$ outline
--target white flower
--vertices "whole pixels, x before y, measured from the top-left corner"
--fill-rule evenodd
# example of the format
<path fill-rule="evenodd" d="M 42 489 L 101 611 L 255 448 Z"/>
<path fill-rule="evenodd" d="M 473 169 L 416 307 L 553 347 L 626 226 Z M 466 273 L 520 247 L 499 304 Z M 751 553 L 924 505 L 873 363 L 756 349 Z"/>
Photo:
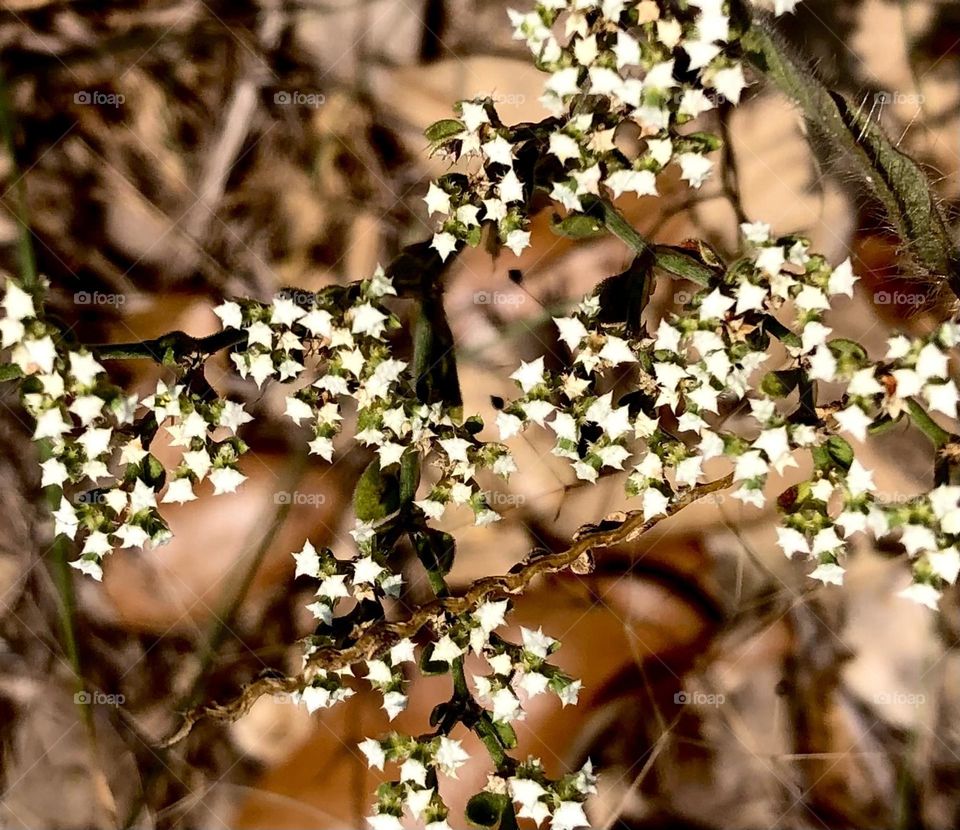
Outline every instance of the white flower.
<path fill-rule="evenodd" d="M 553 73 L 545 84 L 545 89 L 560 98 L 575 94 L 579 91 L 578 78 L 578 67 L 570 67 Z"/>
<path fill-rule="evenodd" d="M 445 775 L 456 778 L 456 770 L 469 760 L 469 755 L 462 747 L 461 742 L 442 735 L 434 758 L 437 765 Z"/>
<path fill-rule="evenodd" d="M 724 317 L 726 313 L 734 304 L 734 299 L 726 296 L 721 293 L 719 288 L 715 288 L 712 292 L 703 299 L 699 312 L 700 319 L 704 320 L 719 319 Z"/>
<path fill-rule="evenodd" d="M 776 529 L 778 543 L 785 555 L 790 555 L 797 552 L 806 554 L 810 554 L 810 546 L 804 534 L 795 529 L 786 527 L 778 526 Z"/>
<path fill-rule="evenodd" d="M 771 232 L 771 226 L 763 222 L 745 223 L 740 224 L 740 229 L 745 239 L 750 242 L 756 244 L 762 244 L 769 241 Z"/>
<path fill-rule="evenodd" d="M 522 361 L 519 369 L 512 373 L 509 377 L 519 383 L 523 392 L 527 395 L 534 387 L 543 382 L 544 368 L 544 358 L 540 357 L 529 363 Z"/>
<path fill-rule="evenodd" d="M 389 720 L 393 720 L 396 716 L 406 708 L 408 700 L 406 696 L 399 692 L 389 692 L 383 695 L 384 700 L 382 708 L 387 712 Z"/>
<path fill-rule="evenodd" d="M 924 380 L 935 379 L 942 380 L 948 376 L 948 356 L 932 343 L 928 343 L 921 350 L 917 358 L 915 369 L 918 376 Z"/>
<path fill-rule="evenodd" d="M 897 596 L 904 598 L 925 606 L 930 609 L 936 611 L 939 606 L 940 592 L 931 585 L 920 583 L 915 583 L 897 593 Z"/>
<path fill-rule="evenodd" d="M 442 232 L 434 235 L 431 247 L 437 251 L 444 262 L 457 247 L 457 241 L 453 234 L 446 232 Z"/>
<path fill-rule="evenodd" d="M 286 399 L 285 415 L 291 418 L 295 423 L 299 424 L 303 419 L 312 417 L 313 413 L 313 409 L 309 404 L 294 396 L 288 396 Z"/>
<path fill-rule="evenodd" d="M 923 389 L 923 393 L 932 411 L 938 411 L 952 418 L 957 418 L 958 391 L 954 381 L 950 380 L 943 384 L 927 384 Z"/>
<path fill-rule="evenodd" d="M 169 483 L 165 494 L 162 499 L 162 503 L 183 503 L 195 500 L 197 498 L 192 488 L 192 481 L 188 478 L 183 478 L 175 479 Z"/>
<path fill-rule="evenodd" d="M 829 294 L 833 295 L 838 294 L 843 294 L 850 297 L 853 297 L 853 287 L 858 278 L 853 273 L 852 264 L 849 258 L 834 269 L 829 277 L 827 289 Z"/>
<path fill-rule="evenodd" d="M 423 763 L 413 758 L 409 758 L 400 765 L 400 780 L 403 782 L 412 782 L 421 787 L 425 787 L 425 782 L 427 770 Z"/>
<path fill-rule="evenodd" d="M 343 581 L 347 580 L 346 574 L 330 574 L 329 576 L 325 576 L 317 589 L 317 596 L 326 599 L 337 599 L 351 595 Z"/>
<path fill-rule="evenodd" d="M 450 638 L 449 634 L 446 634 L 435 643 L 431 656 L 431 660 L 450 664 L 456 659 L 464 654 L 464 649 L 459 646 Z"/>
<path fill-rule="evenodd" d="M 373 584 L 377 578 L 385 569 L 377 563 L 369 556 L 356 560 L 353 564 L 354 572 L 352 581 L 355 585 L 368 583 Z"/>
<path fill-rule="evenodd" d="M 482 150 L 491 162 L 498 163 L 508 167 L 512 167 L 513 161 L 513 148 L 509 141 L 499 135 L 482 145 Z"/>
<path fill-rule="evenodd" d="M 355 334 L 364 334 L 378 339 L 383 333 L 387 316 L 368 302 L 352 309 L 353 318 L 351 328 L 351 332 Z"/>
<path fill-rule="evenodd" d="M 584 811 L 581 803 L 573 801 L 562 801 L 554 811 L 551 820 L 551 826 L 552 830 L 575 830 L 579 828 L 589 827 L 589 822 Z"/>
<path fill-rule="evenodd" d="M 504 242 L 505 246 L 511 250 L 515 255 L 519 256 L 522 251 L 530 245 L 530 232 L 518 229 L 508 233 Z"/>
<path fill-rule="evenodd" d="M 548 678 L 544 675 L 538 672 L 523 672 L 521 677 L 517 684 L 524 691 L 529 699 L 545 692 L 547 688 Z"/>
<path fill-rule="evenodd" d="M 314 309 L 299 319 L 299 324 L 315 336 L 330 338 L 332 334 L 332 315 L 324 309 Z"/>
<path fill-rule="evenodd" d="M 669 503 L 669 498 L 655 488 L 651 487 L 644 490 L 642 498 L 642 505 L 644 520 L 647 521 L 656 516 L 666 514 Z"/>
<path fill-rule="evenodd" d="M 873 473 L 865 468 L 858 460 L 854 459 L 848 472 L 847 477 L 847 484 L 852 494 L 855 496 L 870 492 L 875 490 L 875 484 L 873 480 Z"/>
<path fill-rule="evenodd" d="M 517 416 L 503 412 L 497 413 L 496 422 L 502 440 L 506 440 L 520 433 L 523 428 L 523 421 Z"/>
<path fill-rule="evenodd" d="M 680 155 L 678 161 L 681 167 L 681 177 L 688 182 L 693 188 L 698 189 L 709 177 L 713 167 L 713 162 L 699 153 L 688 152 Z"/>
<path fill-rule="evenodd" d="M 871 425 L 872 421 L 863 411 L 860 407 L 854 404 L 844 410 L 837 412 L 834 416 L 841 429 L 848 432 L 860 441 L 865 441 L 867 434 L 867 429 Z"/>
<path fill-rule="evenodd" d="M 451 206 L 449 195 L 434 183 L 431 182 L 427 194 L 422 201 L 426 202 L 428 214 L 439 213 L 446 215 L 450 213 Z"/>
<path fill-rule="evenodd" d="M 620 170 L 611 174 L 604 179 L 604 184 L 612 190 L 616 199 L 625 192 L 633 192 L 640 196 L 647 195 L 658 195 L 656 184 L 656 176 L 651 170 Z"/>
<path fill-rule="evenodd" d="M 535 631 L 521 626 L 521 633 L 524 650 L 541 659 L 545 659 L 548 655 L 552 646 L 557 642 L 554 638 L 544 634 L 541 627 Z"/>
<path fill-rule="evenodd" d="M 245 412 L 242 404 L 226 400 L 218 421 L 219 425 L 229 429 L 234 432 L 242 425 L 253 420 L 252 416 Z"/>
<path fill-rule="evenodd" d="M 956 583 L 957 577 L 960 572 L 960 554 L 955 546 L 939 551 L 929 551 L 927 554 L 927 559 L 933 572 L 951 585 Z"/>
<path fill-rule="evenodd" d="M 844 569 L 838 565 L 831 563 L 822 563 L 808 575 L 810 578 L 818 580 L 825 584 L 843 585 L 843 579 Z"/>
<path fill-rule="evenodd" d="M 523 201 L 523 185 L 512 168 L 503 177 L 500 181 L 497 192 L 500 198 L 506 204 Z"/>
<path fill-rule="evenodd" d="M 404 445 L 394 442 L 388 442 L 377 448 L 381 470 L 399 462 L 407 448 Z"/>
<path fill-rule="evenodd" d="M 357 745 L 366 757 L 369 768 L 376 768 L 383 771 L 386 755 L 379 741 L 368 738 Z"/>
<path fill-rule="evenodd" d="M 406 805 L 414 819 L 419 819 L 420 816 L 430 803 L 434 792 L 433 788 L 414 790 L 408 788 L 405 800 Z"/>
<path fill-rule="evenodd" d="M 490 699 L 493 706 L 492 716 L 494 721 L 501 722 L 507 722 L 522 719 L 523 713 L 518 699 L 509 688 L 504 687 L 490 695 Z"/>
<path fill-rule="evenodd" d="M 714 73 L 712 83 L 713 87 L 732 103 L 736 104 L 740 102 L 742 91 L 747 86 L 741 64 L 737 64 L 731 67 L 720 70 Z"/>
<path fill-rule="evenodd" d="M 837 362 L 836 359 L 828 347 L 824 346 L 818 346 L 815 352 L 810 356 L 809 363 L 809 375 L 811 379 L 817 380 L 832 381 L 836 379 Z"/>
<path fill-rule="evenodd" d="M 32 318 L 37 316 L 31 295 L 25 291 L 14 281 L 7 279 L 5 296 L 1 304 L 8 318 L 18 321 L 28 318 Z"/>
<path fill-rule="evenodd" d="M 482 124 L 489 123 L 489 118 L 487 114 L 485 106 L 482 104 L 465 101 L 460 103 L 462 119 L 467 130 L 474 133 Z"/>
<path fill-rule="evenodd" d="M 83 558 L 69 562 L 70 566 L 78 570 L 85 575 L 91 577 L 98 582 L 102 580 L 103 573 L 102 568 L 98 560 L 94 558 L 83 557 Z"/>
<path fill-rule="evenodd" d="M 623 363 L 636 362 L 637 359 L 627 341 L 617 337 L 610 335 L 599 353 L 599 357 L 615 366 Z"/>
<path fill-rule="evenodd" d="M 559 331 L 559 337 L 568 347 L 572 351 L 577 349 L 584 338 L 588 337 L 588 331 L 580 319 L 576 317 L 565 317 L 561 318 L 552 318 Z"/>
<path fill-rule="evenodd" d="M 210 474 L 210 480 L 214 487 L 214 495 L 234 492 L 237 488 L 247 477 L 235 469 L 228 467 L 224 467 L 213 470 Z"/>
<path fill-rule="evenodd" d="M 608 392 L 592 403 L 583 416 L 586 421 L 597 423 L 612 441 L 631 430 L 628 407 L 612 407 L 612 393 Z"/>
<path fill-rule="evenodd" d="M 399 818 L 389 813 L 379 813 L 367 817 L 366 820 L 373 830 L 403 830 L 403 825 Z"/>

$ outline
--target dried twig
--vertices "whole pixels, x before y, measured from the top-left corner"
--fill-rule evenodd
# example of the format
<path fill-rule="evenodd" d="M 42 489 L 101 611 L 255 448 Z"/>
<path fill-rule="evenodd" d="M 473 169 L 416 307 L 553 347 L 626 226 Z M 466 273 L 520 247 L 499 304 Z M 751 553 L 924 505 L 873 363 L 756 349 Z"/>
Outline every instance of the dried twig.
<path fill-rule="evenodd" d="M 312 653 L 303 672 L 295 677 L 263 677 L 246 686 L 238 697 L 224 704 L 214 703 L 186 712 L 179 728 L 162 745 L 169 746 L 185 738 L 197 722 L 204 718 L 233 722 L 248 712 L 259 698 L 268 694 L 288 693 L 300 690 L 320 672 L 341 669 L 375 657 L 402 639 L 411 637 L 446 614 L 461 616 L 470 612 L 484 601 L 523 593 L 534 579 L 572 567 L 576 570 L 579 563 L 589 558 L 591 551 L 631 541 L 698 499 L 731 486 L 733 482 L 731 474 L 723 478 L 697 487 L 672 503 L 666 514 L 645 520 L 641 512 L 633 511 L 609 516 L 600 526 L 586 525 L 575 534 L 571 546 L 563 551 L 527 559 L 509 574 L 482 578 L 474 583 L 461 595 L 438 598 L 420 607 L 404 620 L 374 623 L 355 632 L 355 642 L 347 648 L 327 647 Z"/>

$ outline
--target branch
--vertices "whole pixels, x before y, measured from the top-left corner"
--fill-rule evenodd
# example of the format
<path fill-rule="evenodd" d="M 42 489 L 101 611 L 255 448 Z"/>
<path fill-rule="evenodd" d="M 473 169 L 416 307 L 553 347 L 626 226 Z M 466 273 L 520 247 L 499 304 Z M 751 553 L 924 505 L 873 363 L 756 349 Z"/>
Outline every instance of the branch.
<path fill-rule="evenodd" d="M 245 344 L 247 337 L 246 331 L 234 329 L 226 329 L 201 338 L 196 338 L 181 331 L 172 332 L 153 339 L 130 343 L 90 345 L 90 349 L 100 359 L 151 359 L 159 363 L 165 363 L 169 355 L 182 356 L 194 354 L 206 357 L 222 349 Z"/>
<path fill-rule="evenodd" d="M 439 620 L 443 615 L 462 616 L 470 613 L 484 601 L 522 594 L 534 579 L 570 568 L 579 573 L 588 573 L 591 551 L 632 541 L 698 499 L 732 486 L 732 474 L 719 480 L 698 486 L 672 503 L 666 514 L 645 520 L 640 510 L 611 515 L 598 526 L 586 525 L 576 532 L 570 547 L 563 551 L 525 560 L 510 574 L 481 578 L 461 595 L 438 598 L 420 607 L 404 620 L 375 623 L 357 632 L 354 644 L 347 648 L 325 647 L 312 654 L 304 671 L 296 677 L 263 677 L 246 686 L 238 697 L 224 705 L 215 703 L 186 712 L 179 729 L 161 745 L 170 746 L 185 738 L 197 722 L 204 718 L 233 722 L 246 714 L 260 697 L 267 694 L 289 693 L 300 690 L 320 672 L 341 669 L 373 658 L 401 640 L 414 637 L 425 627 Z"/>

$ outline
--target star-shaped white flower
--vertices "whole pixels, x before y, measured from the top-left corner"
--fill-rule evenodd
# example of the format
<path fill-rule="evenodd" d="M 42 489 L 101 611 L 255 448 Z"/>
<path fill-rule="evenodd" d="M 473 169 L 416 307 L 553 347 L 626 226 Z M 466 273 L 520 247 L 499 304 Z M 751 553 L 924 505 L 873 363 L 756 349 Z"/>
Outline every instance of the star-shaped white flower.
<path fill-rule="evenodd" d="M 234 492 L 240 484 L 241 484 L 248 478 L 236 469 L 228 467 L 223 467 L 213 470 L 210 474 L 210 480 L 214 487 L 214 495 Z"/>
<path fill-rule="evenodd" d="M 377 578 L 385 569 L 372 559 L 371 555 L 363 558 L 356 560 L 353 565 L 354 572 L 352 581 L 355 585 L 364 584 L 374 584 Z"/>
<path fill-rule="evenodd" d="M 464 649 L 457 645 L 447 633 L 435 643 L 431 656 L 432 661 L 451 663 L 457 658 L 464 654 Z"/>
<path fill-rule="evenodd" d="M 448 193 L 441 188 L 435 183 L 431 182 L 427 194 L 422 201 L 426 202 L 428 214 L 439 213 L 445 215 L 449 214 L 451 209 L 450 197 Z"/>
<path fill-rule="evenodd" d="M 522 361 L 519 369 L 510 375 L 510 378 L 517 381 L 525 394 L 529 393 L 534 387 L 543 382 L 544 368 L 544 358 L 540 357 L 529 363 Z"/>
<path fill-rule="evenodd" d="M 453 234 L 446 232 L 442 232 L 434 235 L 431 245 L 431 247 L 437 251 L 443 261 L 447 259 L 451 253 L 455 251 L 457 246 L 457 241 Z"/>

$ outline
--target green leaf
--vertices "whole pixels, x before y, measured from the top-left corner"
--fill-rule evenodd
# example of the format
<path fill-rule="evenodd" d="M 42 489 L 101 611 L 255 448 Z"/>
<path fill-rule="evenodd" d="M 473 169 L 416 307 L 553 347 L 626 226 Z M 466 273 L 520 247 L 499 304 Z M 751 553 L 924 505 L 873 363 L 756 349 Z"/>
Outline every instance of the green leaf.
<path fill-rule="evenodd" d="M 462 405 L 453 336 L 446 317 L 441 298 L 432 292 L 420 300 L 420 311 L 414 329 L 414 371 L 416 378 L 416 389 L 418 400 L 427 404 L 442 402 L 449 408 L 457 409 Z"/>
<path fill-rule="evenodd" d="M 417 531 L 412 535 L 418 557 L 427 570 L 439 572 L 442 576 L 450 572 L 455 557 L 455 538 L 450 534 L 440 530 L 428 527 Z"/>
<path fill-rule="evenodd" d="M 487 791 L 481 791 L 470 798 L 467 804 L 465 814 L 468 821 L 472 826 L 482 828 L 497 828 L 503 815 L 508 805 L 507 795 L 494 793 Z"/>
<path fill-rule="evenodd" d="M 859 365 L 866 361 L 868 356 L 864 347 L 855 341 L 843 338 L 837 338 L 830 341 L 827 345 L 833 355 L 839 360 L 846 360 Z"/>
<path fill-rule="evenodd" d="M 517 736 L 515 731 L 511 724 L 506 722 L 494 721 L 494 727 L 501 742 L 505 749 L 514 749 L 517 745 Z"/>
<path fill-rule="evenodd" d="M 19 378 L 23 376 L 23 372 L 18 365 L 10 363 L 0 364 L 0 382 L 7 381 Z"/>
<path fill-rule="evenodd" d="M 148 453 L 140 463 L 140 472 L 138 477 L 147 484 L 156 489 L 163 485 L 166 479 L 166 471 L 164 465 L 154 456 Z"/>
<path fill-rule="evenodd" d="M 764 377 L 761 383 L 761 390 L 766 394 L 774 398 L 784 398 L 791 394 L 798 384 L 800 380 L 801 376 L 800 370 L 796 369 L 792 370 L 769 371 Z"/>
<path fill-rule="evenodd" d="M 441 143 L 465 131 L 465 126 L 461 121 L 454 119 L 442 119 L 430 125 L 424 132 L 425 137 L 432 143 Z"/>
<path fill-rule="evenodd" d="M 358 520 L 366 522 L 378 521 L 399 510 L 400 501 L 399 474 L 392 472 L 383 473 L 380 469 L 379 459 L 374 457 L 360 477 L 355 488 L 353 500 L 355 514 Z"/>
<path fill-rule="evenodd" d="M 854 452 L 852 447 L 846 440 L 839 436 L 835 435 L 829 438 L 825 445 L 831 459 L 837 464 L 845 470 L 849 470 L 854 458 Z"/>
<path fill-rule="evenodd" d="M 649 253 L 634 258 L 629 267 L 621 273 L 605 279 L 600 285 L 598 295 L 600 306 L 599 318 L 601 322 L 609 324 L 626 323 L 631 333 L 638 333 L 641 326 L 641 316 L 649 300 L 653 286 L 653 276 Z"/>

